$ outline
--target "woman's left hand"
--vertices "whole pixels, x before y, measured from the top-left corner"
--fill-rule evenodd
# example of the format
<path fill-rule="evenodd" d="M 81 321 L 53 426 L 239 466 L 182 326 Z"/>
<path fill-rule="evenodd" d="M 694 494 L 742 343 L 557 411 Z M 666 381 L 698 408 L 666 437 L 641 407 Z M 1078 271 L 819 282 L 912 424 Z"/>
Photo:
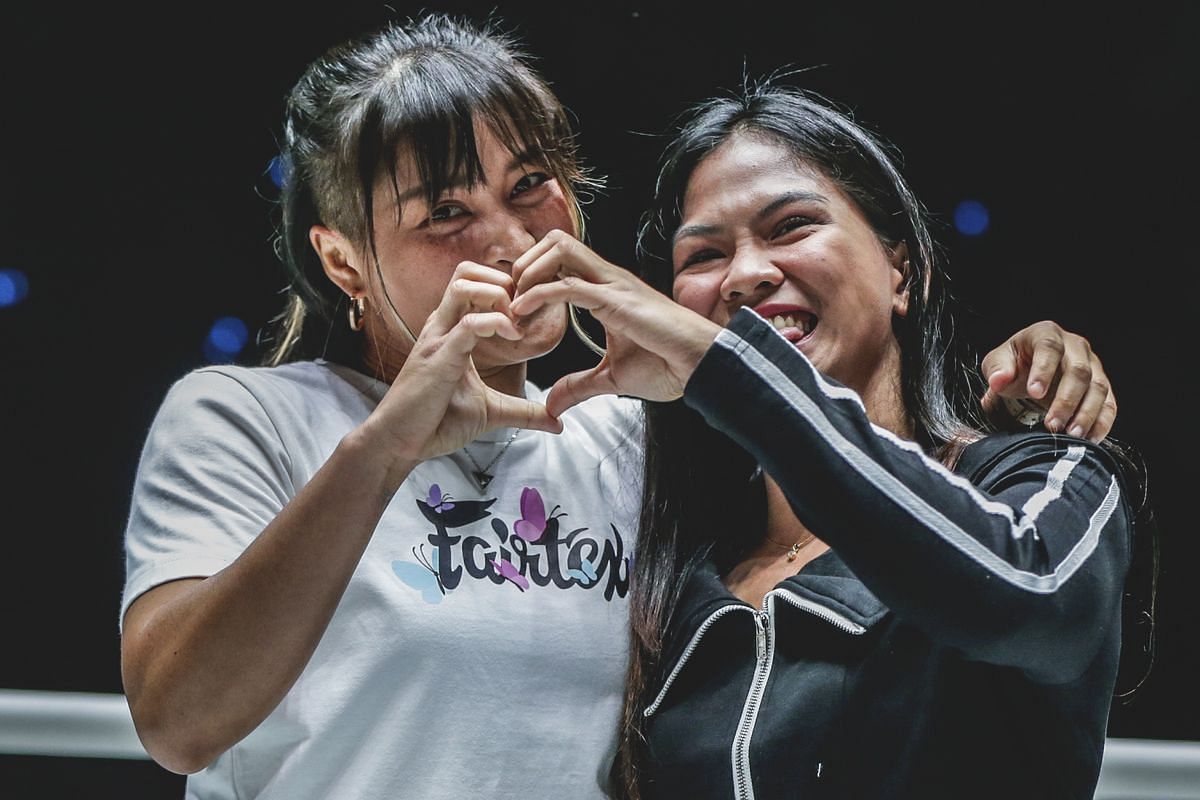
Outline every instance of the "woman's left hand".
<path fill-rule="evenodd" d="M 549 233 L 514 263 L 513 274 L 518 289 L 509 310 L 520 318 L 549 303 L 569 303 L 588 310 L 606 329 L 607 353 L 595 367 L 564 376 L 555 383 L 547 396 L 546 408 L 555 417 L 586 399 L 601 394 L 629 395 L 656 401 L 679 399 L 690 375 L 722 328 L 660 293 L 627 270 L 609 263 L 571 235 L 557 230 Z"/>

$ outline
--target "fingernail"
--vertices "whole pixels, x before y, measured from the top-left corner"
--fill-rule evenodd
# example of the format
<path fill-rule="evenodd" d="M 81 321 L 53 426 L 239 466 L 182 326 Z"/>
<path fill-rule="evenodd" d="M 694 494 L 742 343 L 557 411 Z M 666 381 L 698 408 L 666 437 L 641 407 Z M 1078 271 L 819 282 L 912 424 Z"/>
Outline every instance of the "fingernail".
<path fill-rule="evenodd" d="M 1028 387 L 1030 394 L 1035 397 L 1040 397 L 1043 393 L 1045 389 L 1044 385 L 1040 381 L 1036 381 L 1028 385 Z"/>
<path fill-rule="evenodd" d="M 1078 425 L 1074 425 L 1070 430 L 1068 434 L 1075 437 L 1082 438 L 1084 433 L 1082 426 Z"/>
<path fill-rule="evenodd" d="M 1046 428 L 1052 432 L 1058 432 L 1062 426 L 1062 422 L 1056 418 L 1052 418 L 1046 420 L 1045 424 Z"/>

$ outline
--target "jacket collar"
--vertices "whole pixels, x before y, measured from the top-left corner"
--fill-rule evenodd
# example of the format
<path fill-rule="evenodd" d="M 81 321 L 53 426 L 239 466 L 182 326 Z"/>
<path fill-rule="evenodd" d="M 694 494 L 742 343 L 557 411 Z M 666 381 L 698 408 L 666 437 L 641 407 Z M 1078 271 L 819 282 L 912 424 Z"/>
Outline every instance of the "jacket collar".
<path fill-rule="evenodd" d="M 784 580 L 774 591 L 784 590 L 830 611 L 868 630 L 888 613 L 886 606 L 867 589 L 850 571 L 834 551 L 829 550 L 807 564 L 801 572 Z M 732 594 L 722 582 L 716 565 L 711 559 L 707 559 L 694 569 L 684 588 L 675 612 L 675 619 L 664 647 L 664 665 L 675 664 L 704 621 L 720 608 L 732 605 L 742 606 L 749 610 L 757 610 Z"/>

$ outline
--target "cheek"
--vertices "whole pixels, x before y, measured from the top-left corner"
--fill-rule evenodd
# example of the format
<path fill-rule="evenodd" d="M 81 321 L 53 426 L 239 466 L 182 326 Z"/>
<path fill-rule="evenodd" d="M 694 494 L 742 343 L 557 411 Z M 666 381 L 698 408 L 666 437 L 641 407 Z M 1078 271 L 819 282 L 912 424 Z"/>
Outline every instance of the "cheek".
<path fill-rule="evenodd" d="M 455 269 L 458 263 L 469 258 L 465 251 L 460 254 L 459 248 L 442 246 L 436 248 L 416 246 L 405 248 L 404 257 L 395 256 L 389 259 L 384 253 L 380 253 L 382 270 L 388 297 L 405 321 L 414 331 L 418 331 L 426 319 L 439 305 Z M 373 283 L 378 284 L 378 276 L 373 276 Z"/>
<path fill-rule="evenodd" d="M 530 233 L 539 240 L 553 229 L 562 230 L 578 236 L 573 218 L 570 212 L 571 204 L 559 188 L 555 186 L 547 199 L 529 211 L 527 226 Z"/>
<path fill-rule="evenodd" d="M 725 322 L 715 318 L 724 308 L 723 304 L 718 303 L 720 282 L 719 277 L 707 275 L 702 276 L 691 275 L 684 277 L 677 277 L 673 283 L 672 292 L 675 301 L 681 305 L 716 322 Z"/>

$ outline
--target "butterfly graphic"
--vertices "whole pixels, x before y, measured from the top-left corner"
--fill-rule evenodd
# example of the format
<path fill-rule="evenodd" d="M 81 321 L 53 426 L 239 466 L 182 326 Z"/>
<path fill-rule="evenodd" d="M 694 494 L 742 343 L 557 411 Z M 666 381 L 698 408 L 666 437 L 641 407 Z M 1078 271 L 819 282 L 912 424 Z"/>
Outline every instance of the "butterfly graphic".
<path fill-rule="evenodd" d="M 490 562 L 500 575 L 515 585 L 523 592 L 529 588 L 529 582 L 510 561 L 496 557 L 492 557 Z"/>
<path fill-rule="evenodd" d="M 420 551 L 415 545 L 412 550 L 416 563 L 400 560 L 392 561 L 393 572 L 406 584 L 421 591 L 423 599 L 428 603 L 440 603 L 446 594 L 438 571 L 439 563 L 439 551 L 432 548 L 429 558 L 424 555 L 424 544 L 420 544 Z"/>
<path fill-rule="evenodd" d="M 553 519 L 553 514 L 559 506 L 553 508 L 549 517 L 545 511 L 545 505 L 538 491 L 530 486 L 523 489 L 520 502 L 521 518 L 513 524 L 513 535 L 532 543 L 537 543 L 542 539 L 549 519 Z"/>
<path fill-rule="evenodd" d="M 586 587 L 592 584 L 598 579 L 598 575 L 594 565 L 591 561 L 585 558 L 580 558 L 580 568 L 568 568 L 566 572 L 568 576 L 577 579 L 582 586 Z"/>
<path fill-rule="evenodd" d="M 455 504 L 450 502 L 453 498 L 449 493 L 443 494 L 439 485 L 435 483 L 431 485 L 428 494 L 427 503 L 435 513 L 451 510 L 455 508 Z"/>

